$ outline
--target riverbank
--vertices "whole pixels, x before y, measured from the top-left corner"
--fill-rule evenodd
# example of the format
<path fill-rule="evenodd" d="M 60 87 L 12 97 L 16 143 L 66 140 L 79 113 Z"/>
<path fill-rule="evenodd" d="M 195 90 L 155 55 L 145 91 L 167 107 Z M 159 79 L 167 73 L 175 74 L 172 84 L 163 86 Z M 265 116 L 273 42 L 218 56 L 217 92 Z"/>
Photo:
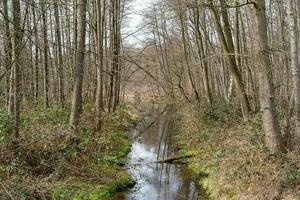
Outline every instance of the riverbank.
<path fill-rule="evenodd" d="M 189 154 L 196 155 L 189 162 L 188 167 L 196 174 L 200 176 L 198 183 L 202 185 L 210 195 L 210 199 L 299 199 L 299 185 L 300 171 L 296 168 L 297 164 L 293 153 L 270 155 L 264 144 L 264 137 L 261 124 L 260 117 L 256 116 L 246 123 L 243 122 L 238 112 L 232 107 L 225 106 L 220 102 L 212 106 L 202 105 L 180 105 L 178 115 L 180 130 L 177 136 L 177 142 L 180 148 L 180 154 L 185 155 Z"/>
<path fill-rule="evenodd" d="M 22 116 L 22 128 L 21 135 L 17 142 L 19 147 L 15 149 L 12 144 L 14 139 L 10 134 L 11 125 L 9 119 L 5 115 L 6 111 L 1 112 L 0 120 L 2 137 L 0 141 L 1 151 L 0 176 L 2 185 L 0 195 L 0 199 L 31 199 L 35 198 L 50 199 L 107 199 L 120 191 L 122 191 L 134 185 L 133 179 L 129 176 L 124 168 L 126 158 L 131 146 L 128 135 L 125 130 L 139 117 L 135 114 L 132 114 L 126 106 L 120 106 L 117 110 L 110 118 L 105 120 L 101 132 L 93 132 L 94 118 L 93 107 L 89 104 L 84 104 L 84 114 L 81 121 L 81 125 L 76 142 L 72 141 L 72 137 L 71 132 L 68 128 L 69 107 L 54 106 L 45 111 L 41 108 L 37 107 L 30 109 Z"/>

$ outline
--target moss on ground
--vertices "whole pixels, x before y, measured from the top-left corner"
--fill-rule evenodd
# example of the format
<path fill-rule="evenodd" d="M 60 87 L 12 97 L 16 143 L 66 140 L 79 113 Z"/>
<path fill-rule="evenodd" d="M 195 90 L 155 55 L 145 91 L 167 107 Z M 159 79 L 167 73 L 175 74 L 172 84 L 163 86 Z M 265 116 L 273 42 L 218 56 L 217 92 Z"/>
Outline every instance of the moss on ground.
<path fill-rule="evenodd" d="M 279 154 L 269 154 L 264 144 L 264 135 L 261 127 L 260 116 L 256 116 L 247 123 L 242 122 L 238 113 L 233 109 L 220 103 L 210 106 L 195 106 L 191 107 L 185 106 L 179 106 L 178 118 L 180 119 L 180 130 L 177 136 L 177 141 L 180 147 L 180 154 L 194 154 L 196 156 L 190 160 L 188 167 L 196 174 L 206 176 L 200 176 L 199 182 L 207 191 L 212 199 L 276 199 L 280 198 L 285 199 L 299 199 L 299 194 L 300 172 L 297 168 L 297 160 L 295 155 L 291 152 L 283 155 Z"/>

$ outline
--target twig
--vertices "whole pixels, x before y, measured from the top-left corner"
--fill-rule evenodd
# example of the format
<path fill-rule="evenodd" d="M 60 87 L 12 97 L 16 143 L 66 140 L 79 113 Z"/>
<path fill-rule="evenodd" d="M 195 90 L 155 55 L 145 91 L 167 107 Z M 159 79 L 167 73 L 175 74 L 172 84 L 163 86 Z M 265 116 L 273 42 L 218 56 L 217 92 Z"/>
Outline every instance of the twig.
<path fill-rule="evenodd" d="M 0 183 L 1 185 L 5 191 L 10 197 L 11 199 L 15 200 L 8 190 L 7 189 L 1 181 Z"/>

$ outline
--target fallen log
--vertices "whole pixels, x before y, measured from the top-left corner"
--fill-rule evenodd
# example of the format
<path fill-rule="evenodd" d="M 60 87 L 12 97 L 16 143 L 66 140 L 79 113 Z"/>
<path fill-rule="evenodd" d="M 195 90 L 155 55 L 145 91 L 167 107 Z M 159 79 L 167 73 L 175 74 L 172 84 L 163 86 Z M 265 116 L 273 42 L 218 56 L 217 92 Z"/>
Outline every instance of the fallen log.
<path fill-rule="evenodd" d="M 188 155 L 183 155 L 179 156 L 171 157 L 154 162 L 157 163 L 164 163 L 171 164 L 177 162 L 181 160 L 188 159 L 196 156 L 196 154 L 190 154 Z"/>

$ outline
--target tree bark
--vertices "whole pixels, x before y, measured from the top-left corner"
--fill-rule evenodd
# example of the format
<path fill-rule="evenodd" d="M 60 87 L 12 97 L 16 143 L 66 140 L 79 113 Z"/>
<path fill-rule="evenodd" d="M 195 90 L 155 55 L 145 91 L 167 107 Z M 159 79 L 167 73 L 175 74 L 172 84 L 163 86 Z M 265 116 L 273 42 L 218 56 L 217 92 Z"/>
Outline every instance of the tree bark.
<path fill-rule="evenodd" d="M 77 10 L 78 8 L 77 16 L 77 20 L 78 26 L 76 55 L 75 59 L 74 68 L 74 86 L 73 91 L 72 104 L 70 120 L 70 126 L 74 129 L 75 133 L 78 131 L 78 128 L 81 111 L 82 101 L 82 88 L 83 82 L 84 68 L 85 50 L 86 28 L 86 17 L 87 1 L 85 0 L 78 0 L 77 3 Z"/>
<path fill-rule="evenodd" d="M 104 54 L 103 45 L 104 28 L 105 18 L 105 0 L 97 0 L 97 37 L 98 45 L 97 43 L 98 48 L 97 71 L 97 82 L 96 103 L 96 110 L 97 114 L 96 123 L 96 130 L 100 130 L 101 126 L 103 107 L 103 63 L 104 65 L 103 58 L 103 52 Z"/>
<path fill-rule="evenodd" d="M 11 38 L 9 21 L 8 8 L 7 0 L 3 0 L 3 8 L 4 20 L 5 38 L 5 45 L 4 49 L 5 55 L 5 69 L 8 70 L 10 69 L 12 58 L 12 49 Z M 6 91 L 5 89 L 6 97 L 6 104 L 8 107 L 8 111 L 10 112 L 9 106 L 10 84 L 10 80 L 9 82 L 10 76 L 8 72 L 7 75 L 5 77 Z"/>
<path fill-rule="evenodd" d="M 266 145 L 271 152 L 278 151 L 283 151 L 282 143 L 282 139 L 278 120 L 276 114 L 276 108 L 274 100 L 274 93 L 272 71 L 272 66 L 270 58 L 271 54 L 268 42 L 267 28 L 267 24 L 265 10 L 265 0 L 256 0 L 255 5 L 258 35 L 258 38 L 260 50 L 258 57 L 260 62 L 259 65 L 259 76 L 258 74 L 259 81 L 260 103 L 262 114 L 262 118 L 265 135 Z"/>
<path fill-rule="evenodd" d="M 60 27 L 60 21 L 58 5 L 58 0 L 55 0 L 54 6 L 55 24 L 55 35 L 57 46 L 57 53 L 58 59 L 57 57 L 58 63 L 58 82 L 59 100 L 62 105 L 64 102 L 64 76 L 63 67 L 62 48 L 61 36 Z"/>
<path fill-rule="evenodd" d="M 43 42 L 43 57 L 44 75 L 43 79 L 44 83 L 44 107 L 47 109 L 49 106 L 49 77 L 48 58 L 48 39 L 47 20 L 47 16 L 46 12 L 47 10 L 45 6 L 46 6 L 46 2 L 45 0 L 41 0 L 42 5 L 41 3 L 42 20 L 42 24 Z"/>
<path fill-rule="evenodd" d="M 300 151 L 300 99 L 300 75 L 299 56 L 298 58 L 299 54 L 298 47 L 299 49 L 299 43 L 298 38 L 299 40 L 298 23 L 299 23 L 298 19 L 297 4 L 295 0 L 289 0 L 288 5 L 288 21 L 290 33 L 290 45 L 291 63 L 292 75 L 294 91 L 295 115 L 295 138 L 294 142 L 295 148 L 299 153 Z"/>
<path fill-rule="evenodd" d="M 20 0 L 12 0 L 13 14 L 13 23 L 14 25 L 12 45 L 13 49 L 14 69 L 14 122 L 14 131 L 15 137 L 19 137 L 20 121 L 20 112 L 21 92 L 21 86 L 22 82 L 21 77 L 21 67 L 20 69 L 21 61 L 20 56 L 22 49 L 22 38 L 21 19 Z"/>
<path fill-rule="evenodd" d="M 232 35 L 229 24 L 228 17 L 227 9 L 224 4 L 221 5 L 222 9 L 222 15 L 224 23 L 224 33 L 222 27 L 222 26 L 219 20 L 221 18 L 220 17 L 214 5 L 212 0 L 209 0 L 212 13 L 214 17 L 215 24 L 219 38 L 223 46 L 225 51 L 228 55 L 229 61 L 230 63 L 229 68 L 234 80 L 242 107 L 243 114 L 245 120 L 248 120 L 250 112 L 250 106 L 247 95 L 245 89 L 243 81 L 236 62 L 235 56 L 234 43 L 233 45 Z M 220 2 L 224 3 L 224 0 Z"/>

